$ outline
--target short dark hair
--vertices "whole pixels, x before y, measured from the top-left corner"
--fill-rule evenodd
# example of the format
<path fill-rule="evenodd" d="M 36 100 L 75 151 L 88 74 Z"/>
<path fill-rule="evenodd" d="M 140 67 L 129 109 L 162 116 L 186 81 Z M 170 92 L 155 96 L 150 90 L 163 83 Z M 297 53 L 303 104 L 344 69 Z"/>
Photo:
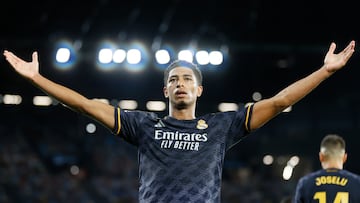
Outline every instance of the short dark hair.
<path fill-rule="evenodd" d="M 322 139 L 320 147 L 320 151 L 326 155 L 331 156 L 340 155 L 344 153 L 345 153 L 345 148 L 346 146 L 345 141 L 341 136 L 334 134 L 330 134 L 328 135 L 327 135 Z"/>
<path fill-rule="evenodd" d="M 185 60 L 175 60 L 165 69 L 164 74 L 164 85 L 166 86 L 169 75 L 169 72 L 173 69 L 177 67 L 183 67 L 190 68 L 193 72 L 197 80 L 198 84 L 198 85 L 202 85 L 202 81 L 203 79 L 201 71 L 196 64 L 193 63 Z"/>

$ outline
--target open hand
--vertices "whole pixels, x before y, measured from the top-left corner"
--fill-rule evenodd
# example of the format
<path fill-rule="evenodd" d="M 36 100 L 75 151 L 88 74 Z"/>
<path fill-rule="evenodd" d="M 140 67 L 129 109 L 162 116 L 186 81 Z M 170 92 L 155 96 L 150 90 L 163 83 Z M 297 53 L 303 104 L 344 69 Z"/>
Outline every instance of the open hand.
<path fill-rule="evenodd" d="M 17 72 L 26 78 L 30 79 L 39 73 L 39 69 L 38 56 L 37 52 L 33 52 L 32 56 L 32 60 L 31 62 L 27 62 L 13 54 L 12 52 L 5 50 L 3 54 L 4 55 L 6 59 Z"/>
<path fill-rule="evenodd" d="M 340 69 L 345 66 L 347 62 L 350 58 L 354 52 L 355 45 L 355 41 L 351 41 L 346 48 L 341 51 L 340 53 L 336 54 L 334 54 L 334 52 L 336 48 L 336 44 L 333 42 L 332 42 L 328 51 L 325 57 L 324 61 L 324 65 L 327 71 L 331 73 L 332 73 Z"/>

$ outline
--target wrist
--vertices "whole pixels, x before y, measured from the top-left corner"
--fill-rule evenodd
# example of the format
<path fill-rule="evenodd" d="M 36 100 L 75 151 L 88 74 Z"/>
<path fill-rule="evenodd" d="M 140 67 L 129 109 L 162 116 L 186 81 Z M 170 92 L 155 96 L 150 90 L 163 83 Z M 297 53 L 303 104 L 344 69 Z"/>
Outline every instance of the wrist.
<path fill-rule="evenodd" d="M 329 77 L 336 72 L 336 70 L 330 69 L 325 63 L 320 69 L 320 70 L 324 75 L 327 79 Z"/>

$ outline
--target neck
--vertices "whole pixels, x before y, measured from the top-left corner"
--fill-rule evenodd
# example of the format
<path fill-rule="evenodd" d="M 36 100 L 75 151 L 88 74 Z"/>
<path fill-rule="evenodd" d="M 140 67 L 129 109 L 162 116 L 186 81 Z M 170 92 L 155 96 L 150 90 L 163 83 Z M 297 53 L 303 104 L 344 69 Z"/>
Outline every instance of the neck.
<path fill-rule="evenodd" d="M 322 162 L 321 165 L 322 163 L 322 168 L 325 169 L 335 168 L 336 169 L 343 169 L 343 165 L 342 161 L 330 161 L 328 162 Z"/>
<path fill-rule="evenodd" d="M 170 104 L 169 116 L 175 118 L 179 120 L 191 120 L 196 118 L 195 113 L 195 107 L 190 107 L 181 109 L 173 108 Z"/>

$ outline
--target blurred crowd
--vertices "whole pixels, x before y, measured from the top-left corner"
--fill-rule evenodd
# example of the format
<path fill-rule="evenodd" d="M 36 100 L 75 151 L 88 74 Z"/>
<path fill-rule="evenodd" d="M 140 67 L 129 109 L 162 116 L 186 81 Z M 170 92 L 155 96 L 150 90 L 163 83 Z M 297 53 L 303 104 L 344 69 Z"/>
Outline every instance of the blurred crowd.
<path fill-rule="evenodd" d="M 91 135 L 80 134 L 75 128 L 63 129 L 49 126 L 27 127 L 19 127 L 0 124 L 0 202 L 5 203 L 110 203 L 136 203 L 138 195 L 138 179 L 137 156 L 136 148 L 124 142 L 119 138 L 106 131 Z M 278 203 L 285 197 L 292 194 L 295 182 L 283 180 L 273 175 L 269 170 L 263 169 L 255 164 L 244 162 L 234 156 L 230 156 L 226 159 L 223 173 L 222 198 L 222 203 Z"/>

